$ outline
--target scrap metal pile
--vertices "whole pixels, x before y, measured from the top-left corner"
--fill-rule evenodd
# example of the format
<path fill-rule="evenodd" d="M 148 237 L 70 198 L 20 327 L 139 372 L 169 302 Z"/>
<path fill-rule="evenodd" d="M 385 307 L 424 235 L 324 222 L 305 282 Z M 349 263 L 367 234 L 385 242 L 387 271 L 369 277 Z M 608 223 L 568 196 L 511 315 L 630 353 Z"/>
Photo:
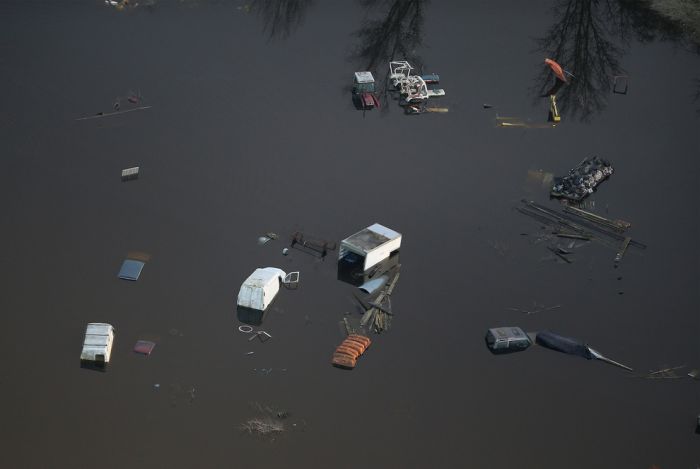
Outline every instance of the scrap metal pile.
<path fill-rule="evenodd" d="M 579 201 L 593 193 L 597 185 L 612 175 L 614 171 L 609 162 L 596 156 L 586 158 L 579 163 L 576 167 L 570 170 L 568 175 L 564 177 L 555 177 L 551 193 L 552 197 L 563 198 Z"/>

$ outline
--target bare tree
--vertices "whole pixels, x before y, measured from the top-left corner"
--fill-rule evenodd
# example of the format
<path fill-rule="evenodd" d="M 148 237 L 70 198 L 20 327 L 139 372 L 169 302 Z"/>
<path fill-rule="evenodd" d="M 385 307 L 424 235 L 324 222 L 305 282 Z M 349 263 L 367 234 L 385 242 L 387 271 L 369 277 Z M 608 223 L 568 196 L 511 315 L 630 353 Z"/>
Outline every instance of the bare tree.
<path fill-rule="evenodd" d="M 364 69 L 377 73 L 377 89 L 383 108 L 387 109 L 388 97 L 387 88 L 389 75 L 388 62 L 392 60 L 407 60 L 420 70 L 422 62 L 416 50 L 422 45 L 424 14 L 427 0 L 361 0 L 360 3 L 366 10 L 367 19 L 362 27 L 354 33 L 360 44 L 352 52 L 350 59 L 359 62 Z"/>
<path fill-rule="evenodd" d="M 636 0 L 558 0 L 553 9 L 556 21 L 543 37 L 537 39 L 537 49 L 556 61 L 573 74 L 567 86 L 552 85 L 553 78 L 548 68 L 543 67 L 536 79 L 537 96 L 543 96 L 556 93 L 561 113 L 586 121 L 606 107 L 614 77 L 625 72 L 619 61 L 627 50 L 631 37 L 644 43 L 656 40 L 672 40 L 689 46 L 681 25 L 661 15 L 650 8 L 648 2 Z"/>
<path fill-rule="evenodd" d="M 552 75 L 549 69 L 543 65 L 542 70 L 537 78 L 539 90 L 538 96 L 558 93 L 559 108 L 561 112 L 572 117 L 578 116 L 585 121 L 606 107 L 613 77 L 623 72 L 619 62 L 623 50 L 609 38 L 614 35 L 607 20 L 615 16 L 616 8 L 612 1 L 590 0 L 559 0 L 554 8 L 554 13 L 558 19 L 544 37 L 537 39 L 538 49 L 559 63 L 573 74 L 567 85 L 552 88 Z"/>
<path fill-rule="evenodd" d="M 254 0 L 251 5 L 251 11 L 254 11 L 263 20 L 263 29 L 267 33 L 270 40 L 278 38 L 284 39 L 288 37 L 302 24 L 308 8 L 313 5 L 314 0 Z"/>

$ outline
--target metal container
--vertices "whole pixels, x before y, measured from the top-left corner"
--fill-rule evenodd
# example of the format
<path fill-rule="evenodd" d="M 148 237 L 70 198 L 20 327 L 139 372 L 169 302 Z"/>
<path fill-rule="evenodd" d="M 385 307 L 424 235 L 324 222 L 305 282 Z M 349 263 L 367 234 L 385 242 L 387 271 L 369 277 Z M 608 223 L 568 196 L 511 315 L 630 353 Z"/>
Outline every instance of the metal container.
<path fill-rule="evenodd" d="M 502 327 L 498 328 L 493 328 L 488 330 L 485 338 L 487 346 L 493 353 L 509 353 L 522 351 L 528 348 L 532 343 L 527 334 L 520 327 Z"/>

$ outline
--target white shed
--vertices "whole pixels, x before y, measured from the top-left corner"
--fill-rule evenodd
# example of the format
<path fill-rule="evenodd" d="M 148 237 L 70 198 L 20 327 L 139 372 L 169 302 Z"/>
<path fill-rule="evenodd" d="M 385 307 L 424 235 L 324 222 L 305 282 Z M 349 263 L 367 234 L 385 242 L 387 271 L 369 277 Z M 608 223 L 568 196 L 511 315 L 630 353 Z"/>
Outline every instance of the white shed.
<path fill-rule="evenodd" d="M 339 253 L 339 259 L 341 260 L 347 257 L 359 256 L 362 260 L 363 264 L 363 270 L 365 271 L 387 258 L 394 252 L 399 250 L 401 243 L 402 235 L 397 232 L 377 223 L 376 223 L 364 229 L 341 241 Z"/>
<path fill-rule="evenodd" d="M 104 323 L 90 323 L 87 325 L 81 357 L 81 361 L 96 362 L 100 364 L 105 364 L 109 363 L 114 339 L 114 329 L 112 325 Z"/>
<path fill-rule="evenodd" d="M 281 283 L 288 283 L 292 284 L 298 282 L 299 272 L 294 272 L 287 274 L 279 268 L 269 267 L 256 269 L 244 282 L 241 286 L 238 296 L 237 301 L 238 306 L 257 310 L 264 311 L 274 299 L 279 291 Z"/>

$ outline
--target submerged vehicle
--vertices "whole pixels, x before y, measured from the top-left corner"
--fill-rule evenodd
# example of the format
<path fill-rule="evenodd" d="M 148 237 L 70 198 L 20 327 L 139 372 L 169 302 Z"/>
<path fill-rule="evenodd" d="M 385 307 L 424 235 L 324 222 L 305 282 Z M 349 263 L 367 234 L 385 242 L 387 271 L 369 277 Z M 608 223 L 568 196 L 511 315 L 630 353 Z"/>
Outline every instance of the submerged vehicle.
<path fill-rule="evenodd" d="M 488 329 L 485 339 L 487 346 L 492 353 L 497 354 L 501 354 L 522 351 L 528 348 L 532 343 L 528 335 L 520 327 L 501 327 Z"/>
<path fill-rule="evenodd" d="M 361 71 L 359 72 L 355 72 L 352 92 L 353 96 L 353 100 L 357 108 L 362 110 L 371 109 L 375 107 L 379 108 L 379 102 L 375 95 L 375 81 L 371 72 L 367 71 Z"/>
<path fill-rule="evenodd" d="M 564 177 L 555 177 L 553 185 L 550 193 L 553 197 L 570 199 L 570 200 L 579 201 L 593 193 L 598 184 L 599 184 L 613 174 L 614 170 L 608 161 L 596 156 L 583 159 L 575 168 L 570 170 L 568 175 Z"/>

